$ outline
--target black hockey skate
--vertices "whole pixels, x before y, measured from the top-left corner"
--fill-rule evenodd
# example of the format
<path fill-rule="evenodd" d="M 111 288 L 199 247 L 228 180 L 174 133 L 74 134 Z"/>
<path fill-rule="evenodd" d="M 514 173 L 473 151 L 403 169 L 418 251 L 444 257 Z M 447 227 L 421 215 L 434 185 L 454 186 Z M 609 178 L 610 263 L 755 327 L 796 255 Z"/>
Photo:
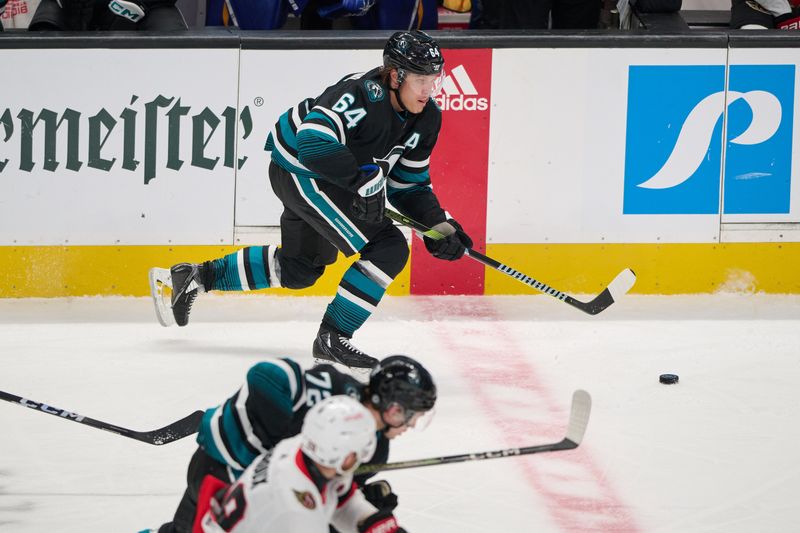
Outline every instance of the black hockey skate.
<path fill-rule="evenodd" d="M 174 318 L 178 326 L 185 326 L 188 324 L 190 311 L 193 303 L 199 293 L 205 290 L 199 265 L 188 263 L 181 263 L 171 267 L 170 271 L 172 283 L 172 288 L 171 305 Z"/>
<path fill-rule="evenodd" d="M 354 369 L 370 369 L 379 361 L 359 350 L 351 344 L 350 338 L 338 331 L 330 328 L 322 324 L 313 345 L 313 355 L 318 362 L 323 363 L 338 363 Z"/>

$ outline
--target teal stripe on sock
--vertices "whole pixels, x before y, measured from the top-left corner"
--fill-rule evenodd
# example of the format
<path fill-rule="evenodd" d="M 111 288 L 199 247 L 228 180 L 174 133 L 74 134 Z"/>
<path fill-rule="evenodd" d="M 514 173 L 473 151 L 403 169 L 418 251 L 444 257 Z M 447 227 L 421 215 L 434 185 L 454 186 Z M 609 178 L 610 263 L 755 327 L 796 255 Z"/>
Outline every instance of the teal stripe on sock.
<path fill-rule="evenodd" d="M 384 294 L 385 289 L 374 281 L 365 275 L 353 265 L 344 274 L 343 279 L 376 300 L 380 300 Z"/>
<path fill-rule="evenodd" d="M 334 324 L 336 328 L 346 335 L 352 336 L 357 329 L 361 327 L 371 314 L 371 312 L 361 307 L 338 295 L 337 295 L 327 308 L 325 317 L 322 322 L 328 322 Z"/>
<path fill-rule="evenodd" d="M 242 284 L 239 277 L 237 257 L 237 252 L 225 256 L 212 262 L 212 267 L 214 274 L 214 280 L 211 288 L 214 290 L 231 291 L 242 291 Z"/>
<path fill-rule="evenodd" d="M 264 262 L 264 254 L 267 247 L 259 246 L 249 247 L 249 261 L 252 274 L 256 289 L 269 288 L 269 281 L 267 277 Z"/>

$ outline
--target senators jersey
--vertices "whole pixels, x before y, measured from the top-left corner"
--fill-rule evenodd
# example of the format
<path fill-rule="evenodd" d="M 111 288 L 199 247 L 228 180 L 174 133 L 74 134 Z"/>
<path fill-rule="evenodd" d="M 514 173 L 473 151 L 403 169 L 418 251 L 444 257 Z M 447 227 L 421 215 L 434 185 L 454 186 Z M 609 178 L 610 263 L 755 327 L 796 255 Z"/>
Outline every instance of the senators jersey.
<path fill-rule="evenodd" d="M 305 413 L 317 402 L 332 395 L 347 394 L 361 401 L 364 386 L 350 376 L 340 372 L 330 365 L 319 365 L 305 371 L 294 361 L 288 358 L 266 360 L 249 368 L 245 382 L 235 394 L 221 405 L 208 410 L 201 421 L 197 441 L 207 454 L 219 462 L 229 466 L 236 477 L 258 456 L 270 450 L 281 440 L 299 434 Z"/>
<path fill-rule="evenodd" d="M 209 508 L 199 521 L 201 531 L 207 533 L 327 533 L 329 525 L 334 525 L 340 533 L 357 533 L 357 523 L 377 511 L 356 488 L 351 476 L 336 477 L 332 480 L 326 480 L 300 450 L 301 437 L 297 436 L 283 441 L 271 451 L 258 457 L 234 484 L 213 496 Z M 204 502 L 198 502 L 205 509 Z"/>
<path fill-rule="evenodd" d="M 378 164 L 387 171 L 387 198 L 401 212 L 430 226 L 446 220 L 446 216 L 432 190 L 429 170 L 431 154 L 439 134 L 442 118 L 441 111 L 432 98 L 420 114 L 395 111 L 391 103 L 390 90 L 380 77 L 380 69 L 376 68 L 365 74 L 355 74 L 344 78 L 317 97 L 304 100 L 281 115 L 268 137 L 265 149 L 270 152 L 273 161 L 292 174 L 326 181 L 354 192 L 362 164 Z"/>

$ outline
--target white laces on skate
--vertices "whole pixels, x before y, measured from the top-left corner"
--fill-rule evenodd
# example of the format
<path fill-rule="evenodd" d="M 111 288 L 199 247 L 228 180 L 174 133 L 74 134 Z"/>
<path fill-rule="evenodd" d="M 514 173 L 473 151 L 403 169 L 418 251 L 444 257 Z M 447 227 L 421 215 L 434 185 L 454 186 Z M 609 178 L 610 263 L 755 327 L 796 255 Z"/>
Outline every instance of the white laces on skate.
<path fill-rule="evenodd" d="M 356 354 L 368 357 L 366 353 L 363 352 L 354 346 L 350 341 L 350 339 L 342 335 L 339 335 L 339 340 L 342 345 L 356 353 Z"/>

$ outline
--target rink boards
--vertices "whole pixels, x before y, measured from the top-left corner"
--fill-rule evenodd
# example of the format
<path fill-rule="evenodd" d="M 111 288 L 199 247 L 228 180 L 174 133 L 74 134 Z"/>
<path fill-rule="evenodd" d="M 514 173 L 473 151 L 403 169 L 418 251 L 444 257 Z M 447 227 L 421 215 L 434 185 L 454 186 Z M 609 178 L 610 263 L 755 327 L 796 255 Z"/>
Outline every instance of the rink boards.
<path fill-rule="evenodd" d="M 683 47 L 577 47 L 447 48 L 443 92 L 437 100 L 443 110 L 443 130 L 431 163 L 432 180 L 444 207 L 465 226 L 481 251 L 561 290 L 594 294 L 625 266 L 638 272 L 634 293 L 669 294 L 731 290 L 800 293 L 800 205 L 798 173 L 797 44 L 783 37 L 777 44 L 738 43 L 721 33 Z M 269 189 L 264 141 L 276 117 L 303 97 L 315 95 L 348 71 L 364 71 L 376 65 L 378 49 L 276 49 L 233 39 L 214 48 L 0 49 L 0 57 L 15 76 L 4 82 L 0 128 L 0 297 L 103 294 L 146 295 L 148 267 L 215 258 L 247 244 L 277 242 L 280 205 Z M 467 260 L 446 265 L 429 257 L 418 239 L 412 239 L 412 262 L 389 290 L 390 294 L 510 294 L 535 292 L 512 279 Z M 331 294 L 346 265 L 334 265 L 316 287 L 298 294 Z"/>

